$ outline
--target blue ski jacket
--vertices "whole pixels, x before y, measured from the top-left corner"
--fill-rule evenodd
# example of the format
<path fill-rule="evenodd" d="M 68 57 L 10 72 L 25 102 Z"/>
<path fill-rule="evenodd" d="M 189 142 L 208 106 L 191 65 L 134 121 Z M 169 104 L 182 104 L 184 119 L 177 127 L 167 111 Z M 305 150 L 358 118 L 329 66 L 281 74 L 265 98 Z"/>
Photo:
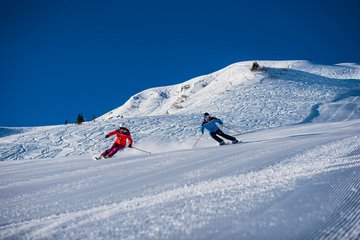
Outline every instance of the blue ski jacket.
<path fill-rule="evenodd" d="M 221 120 L 214 117 L 210 117 L 210 121 L 208 122 L 204 120 L 201 127 L 200 126 L 200 130 L 202 134 L 204 133 L 204 129 L 208 130 L 210 133 L 213 132 L 217 131 L 219 128 L 216 123 L 220 123 L 218 124 L 223 125 L 223 122 Z"/>

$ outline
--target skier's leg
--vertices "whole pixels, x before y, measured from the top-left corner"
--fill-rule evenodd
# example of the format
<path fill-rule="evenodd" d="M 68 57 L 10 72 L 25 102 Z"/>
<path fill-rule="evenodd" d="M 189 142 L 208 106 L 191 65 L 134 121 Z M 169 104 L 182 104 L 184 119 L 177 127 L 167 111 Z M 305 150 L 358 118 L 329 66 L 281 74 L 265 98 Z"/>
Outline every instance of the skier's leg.
<path fill-rule="evenodd" d="M 223 139 L 222 139 L 215 134 L 217 134 L 217 130 L 216 132 L 210 132 L 211 137 L 221 144 L 225 144 L 224 143 Z"/>
<path fill-rule="evenodd" d="M 108 155 L 108 157 L 112 157 L 114 155 L 120 150 L 124 148 L 124 146 L 116 144 L 112 150 Z"/>
<path fill-rule="evenodd" d="M 111 147 L 101 154 L 101 156 L 105 158 L 109 157 L 110 153 L 113 151 L 117 144 L 115 142 Z"/>
<path fill-rule="evenodd" d="M 101 154 L 102 157 L 106 158 L 109 153 L 111 152 L 111 148 L 109 149 L 108 149 Z"/>
<path fill-rule="evenodd" d="M 226 134 L 219 129 L 219 130 L 216 131 L 216 135 L 217 134 L 225 138 L 226 139 L 233 141 L 234 142 L 238 140 L 236 138 Z"/>

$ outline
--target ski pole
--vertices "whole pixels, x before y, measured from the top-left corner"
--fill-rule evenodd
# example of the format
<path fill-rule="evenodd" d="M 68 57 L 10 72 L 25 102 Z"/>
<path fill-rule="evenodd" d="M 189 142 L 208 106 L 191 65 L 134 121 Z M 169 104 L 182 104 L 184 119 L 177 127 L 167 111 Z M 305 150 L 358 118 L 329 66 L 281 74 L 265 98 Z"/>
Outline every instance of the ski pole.
<path fill-rule="evenodd" d="M 203 135 L 204 134 L 200 135 L 201 136 L 197 139 L 192 148 L 196 148 L 195 147 L 199 141 L 200 139 Z"/>
<path fill-rule="evenodd" d="M 230 128 L 226 126 L 223 125 L 223 127 L 224 127 L 237 133 L 241 134 L 241 132 Z"/>
<path fill-rule="evenodd" d="M 135 147 L 130 147 L 137 150 L 143 152 L 150 154 L 151 154 L 151 152 L 140 149 Z"/>

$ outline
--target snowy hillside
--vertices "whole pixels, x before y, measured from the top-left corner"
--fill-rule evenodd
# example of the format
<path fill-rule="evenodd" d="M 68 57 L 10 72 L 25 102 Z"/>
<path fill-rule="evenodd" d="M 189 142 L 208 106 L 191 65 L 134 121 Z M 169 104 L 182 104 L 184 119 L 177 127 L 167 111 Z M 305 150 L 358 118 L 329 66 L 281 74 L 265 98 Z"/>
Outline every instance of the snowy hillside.
<path fill-rule="evenodd" d="M 304 61 L 258 61 L 267 71 L 250 72 L 252 62 L 240 62 L 208 75 L 195 78 L 176 85 L 145 90 L 129 99 L 125 104 L 92 122 L 87 122 L 82 125 L 50 126 L 27 128 L 0 128 L 0 239 L 360 239 L 360 66 L 355 64 L 317 65 Z M 237 137 L 243 143 L 219 147 L 207 134 L 201 137 L 196 147 L 191 148 L 198 137 L 203 112 L 209 112 L 224 120 L 224 132 Z M 148 154 L 132 148 L 118 153 L 111 159 L 93 161 L 92 156 L 97 155 L 113 143 L 114 138 L 104 139 L 105 134 L 121 125 L 129 126 L 134 139 L 134 146 L 153 153 Z"/>
<path fill-rule="evenodd" d="M 360 88 L 360 66 L 353 64 L 343 64 L 331 66 L 315 65 L 305 61 L 259 61 L 260 65 L 267 68 L 267 72 L 250 72 L 252 62 L 239 62 L 209 75 L 195 78 L 177 85 L 146 90 L 134 96 L 122 106 L 102 116 L 95 122 L 89 122 L 79 126 L 74 125 L 16 129 L 10 131 L 25 131 L 24 134 L 11 135 L 1 139 L 0 150 L 0 159 L 5 160 L 87 155 L 97 153 L 111 144 L 112 139 L 105 141 L 102 137 L 107 133 L 122 124 L 130 128 L 138 146 L 148 148 L 155 152 L 159 152 L 182 148 L 186 149 L 192 146 L 194 140 L 198 134 L 198 127 L 202 120 L 202 112 L 209 112 L 224 120 L 225 126 L 233 130 L 245 133 L 257 130 L 299 123 L 336 121 L 356 119 L 360 118 L 359 104 Z M 178 97 L 185 92 L 188 97 L 181 103 L 177 101 Z M 182 108 L 169 108 L 176 103 L 181 104 Z M 172 114 L 163 114 L 174 111 Z"/>
<path fill-rule="evenodd" d="M 277 116 L 286 119 L 290 118 L 294 121 L 301 121 L 304 116 L 304 111 L 309 112 L 308 107 L 317 104 L 324 104 L 334 101 L 340 95 L 346 94 L 355 88 L 359 89 L 360 70 L 358 65 L 347 64 L 332 66 L 314 65 L 306 61 L 259 61 L 260 66 L 264 67 L 266 71 L 251 72 L 250 70 L 253 62 L 242 62 L 231 65 L 214 73 L 198 77 L 176 85 L 149 89 L 133 96 L 122 106 L 104 115 L 99 119 L 111 119 L 125 117 L 162 115 L 167 114 L 179 114 L 200 113 L 205 110 L 215 113 L 237 112 L 243 118 L 255 114 L 257 119 L 263 119 L 265 114 L 269 117 Z"/>

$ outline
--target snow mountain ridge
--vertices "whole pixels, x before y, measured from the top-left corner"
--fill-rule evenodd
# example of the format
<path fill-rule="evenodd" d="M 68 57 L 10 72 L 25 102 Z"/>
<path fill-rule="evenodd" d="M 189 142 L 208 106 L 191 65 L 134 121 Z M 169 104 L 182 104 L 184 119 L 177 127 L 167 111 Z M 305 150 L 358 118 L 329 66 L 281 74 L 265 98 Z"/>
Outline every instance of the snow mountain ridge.
<path fill-rule="evenodd" d="M 266 99 L 261 99 L 263 94 L 269 91 L 268 95 L 263 96 L 268 98 L 269 102 L 273 98 L 282 93 L 285 97 L 298 98 L 306 95 L 305 91 L 323 91 L 330 96 L 322 96 L 319 100 L 325 102 L 335 95 L 335 91 L 339 92 L 340 87 L 352 89 L 353 86 L 358 86 L 358 83 L 351 84 L 349 79 L 359 79 L 360 74 L 358 65 L 347 64 L 331 66 L 314 65 L 307 61 L 257 61 L 265 71 L 250 71 L 253 61 L 246 61 L 233 64 L 225 68 L 210 74 L 193 78 L 182 83 L 170 86 L 153 88 L 145 90 L 131 97 L 125 104 L 102 116 L 99 118 L 104 120 L 122 117 L 147 116 L 170 114 L 185 114 L 201 112 L 201 109 L 213 112 L 228 112 L 236 110 L 231 107 L 240 103 L 247 104 L 251 101 L 256 101 L 259 97 L 259 102 L 266 101 Z M 286 89 L 290 84 L 293 89 Z M 280 89 L 282 82 L 283 80 L 284 86 Z M 337 79 L 343 79 L 342 83 Z M 253 94 L 253 100 L 249 94 Z M 265 84 L 271 84 L 274 86 L 269 86 Z M 252 84 L 255 88 L 248 86 Z M 304 97 L 304 101 L 309 100 Z M 335 85 L 338 89 L 334 89 Z M 303 91 L 303 93 L 296 92 Z"/>

